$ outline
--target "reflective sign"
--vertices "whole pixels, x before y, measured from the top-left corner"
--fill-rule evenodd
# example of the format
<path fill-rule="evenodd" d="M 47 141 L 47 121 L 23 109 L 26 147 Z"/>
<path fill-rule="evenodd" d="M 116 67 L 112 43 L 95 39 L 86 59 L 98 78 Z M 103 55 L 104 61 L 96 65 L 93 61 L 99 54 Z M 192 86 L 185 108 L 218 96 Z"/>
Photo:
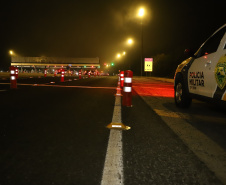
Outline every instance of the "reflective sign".
<path fill-rule="evenodd" d="M 145 58 L 145 63 L 144 68 L 145 72 L 149 72 L 153 71 L 153 58 Z"/>

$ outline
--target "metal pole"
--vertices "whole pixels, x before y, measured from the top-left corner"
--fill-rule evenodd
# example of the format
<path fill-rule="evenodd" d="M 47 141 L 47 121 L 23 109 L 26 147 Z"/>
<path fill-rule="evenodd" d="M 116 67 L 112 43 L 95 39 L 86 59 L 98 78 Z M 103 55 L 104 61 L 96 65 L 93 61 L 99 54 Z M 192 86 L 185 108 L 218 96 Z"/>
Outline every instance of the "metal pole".
<path fill-rule="evenodd" d="M 125 66 L 124 57 L 122 59 L 122 70 L 124 71 L 125 70 Z"/>
<path fill-rule="evenodd" d="M 142 77 L 143 67 L 142 69 L 143 57 L 143 25 L 141 20 L 141 75 Z"/>

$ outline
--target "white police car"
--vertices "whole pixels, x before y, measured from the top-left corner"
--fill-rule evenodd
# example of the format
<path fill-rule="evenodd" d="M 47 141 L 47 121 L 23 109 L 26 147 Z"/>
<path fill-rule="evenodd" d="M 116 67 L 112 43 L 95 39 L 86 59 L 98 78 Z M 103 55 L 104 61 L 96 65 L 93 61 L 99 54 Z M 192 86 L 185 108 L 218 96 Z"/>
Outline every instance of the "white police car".
<path fill-rule="evenodd" d="M 191 104 L 192 98 L 204 100 L 209 100 L 226 104 L 226 24 L 220 28 L 205 41 L 198 50 L 195 54 L 189 54 L 191 57 L 182 62 L 177 68 L 174 79 L 174 97 L 176 105 L 180 107 L 187 107 Z"/>

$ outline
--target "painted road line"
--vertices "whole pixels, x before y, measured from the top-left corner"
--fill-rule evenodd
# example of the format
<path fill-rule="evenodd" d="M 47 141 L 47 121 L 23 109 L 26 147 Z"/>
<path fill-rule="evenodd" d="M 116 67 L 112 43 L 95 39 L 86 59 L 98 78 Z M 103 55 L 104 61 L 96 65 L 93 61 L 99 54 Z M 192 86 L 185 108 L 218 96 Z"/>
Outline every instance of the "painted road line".
<path fill-rule="evenodd" d="M 107 151 L 105 161 L 101 185 L 123 185 L 123 178 L 124 180 L 123 173 L 123 160 L 122 155 L 123 157 L 122 144 L 122 132 L 121 130 L 117 130 L 111 129 L 109 138 Z M 114 110 L 113 115 L 112 122 L 121 123 L 121 96 L 116 96 Z"/>

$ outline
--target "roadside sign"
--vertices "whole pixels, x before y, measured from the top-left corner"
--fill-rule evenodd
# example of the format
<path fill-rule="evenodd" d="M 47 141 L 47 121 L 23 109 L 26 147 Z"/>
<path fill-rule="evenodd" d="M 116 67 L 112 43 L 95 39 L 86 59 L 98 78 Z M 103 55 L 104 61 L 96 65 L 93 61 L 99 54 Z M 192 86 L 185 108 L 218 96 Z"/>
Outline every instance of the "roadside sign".
<path fill-rule="evenodd" d="M 145 72 L 149 72 L 153 71 L 153 58 L 145 58 L 145 59 L 144 63 L 145 61 L 144 70 Z"/>

